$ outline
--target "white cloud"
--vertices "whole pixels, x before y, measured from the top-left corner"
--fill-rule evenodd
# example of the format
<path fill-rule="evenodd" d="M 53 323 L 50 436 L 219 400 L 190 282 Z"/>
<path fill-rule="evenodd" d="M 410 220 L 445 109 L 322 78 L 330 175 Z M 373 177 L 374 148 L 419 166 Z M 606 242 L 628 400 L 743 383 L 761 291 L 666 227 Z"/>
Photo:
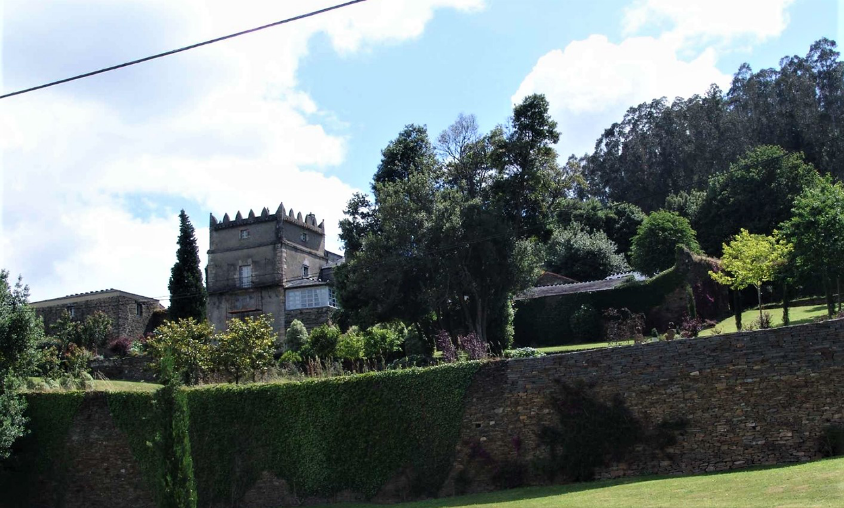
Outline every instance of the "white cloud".
<path fill-rule="evenodd" d="M 298 87 L 297 70 L 311 37 L 325 31 L 338 51 L 349 53 L 387 42 L 393 43 L 419 36 L 437 8 L 481 9 L 481 0 L 371 1 L 367 3 L 122 71 L 6 100 L 0 113 L 0 147 L 3 151 L 0 266 L 22 274 L 36 300 L 110 287 L 157 297 L 164 296 L 176 247 L 179 207 L 197 211 L 191 216 L 204 259 L 208 240 L 207 213 L 224 214 L 285 205 L 325 220 L 328 248 L 338 250 L 337 223 L 354 188 L 318 170 L 344 163 L 349 135 L 328 130 L 342 123 Z M 116 45 L 124 46 L 123 32 L 143 33 L 138 46 L 153 52 L 300 14 L 304 4 L 271 1 L 249 3 L 217 2 L 137 2 L 130 5 L 143 30 L 124 14 L 129 3 L 118 6 L 92 1 L 88 6 L 72 3 L 57 5 L 71 13 L 97 12 L 97 28 L 114 26 Z M 80 43 L 86 32 L 75 33 L 77 39 L 51 38 L 47 28 L 39 38 L 31 35 L 40 16 L 34 3 L 19 2 L 16 23 L 5 22 L 4 51 L 27 47 L 37 40 L 44 56 L 61 49 L 63 58 L 79 58 L 101 48 Z M 17 73 L 15 82 L 44 79 L 35 61 L 21 60 L 5 69 Z M 328 6 L 330 2 L 308 2 L 307 10 Z M 112 63 L 115 48 L 107 48 L 108 58 L 97 64 Z M 179 26 L 178 37 L 164 27 Z M 73 26 L 73 16 L 61 20 Z"/>
<path fill-rule="evenodd" d="M 644 28 L 652 26 L 670 26 L 669 34 L 687 42 L 695 39 L 722 44 L 728 44 L 739 38 L 749 38 L 756 43 L 766 39 L 779 36 L 788 24 L 788 14 L 786 9 L 794 0 L 640 0 L 626 10 L 623 24 L 624 32 L 628 35 L 637 33 Z"/>
<path fill-rule="evenodd" d="M 594 34 L 583 40 L 573 41 L 563 49 L 555 49 L 540 57 L 533 69 L 524 79 L 511 99 L 515 103 L 530 93 L 544 93 L 549 100 L 553 115 L 560 125 L 561 139 L 559 150 L 563 156 L 591 151 L 595 141 L 605 128 L 622 118 L 628 107 L 665 96 L 670 100 L 677 96 L 688 97 L 694 94 L 704 94 L 713 82 L 724 89 L 730 85 L 731 77 L 717 68 L 719 54 L 730 50 L 739 44 L 754 43 L 780 34 L 788 22 L 786 9 L 792 0 L 764 0 L 754 1 L 728 0 L 702 1 L 642 0 L 626 9 L 623 28 L 628 37 L 617 43 L 610 41 L 606 35 Z M 643 29 L 661 28 L 662 32 L 655 36 L 634 35 Z"/>

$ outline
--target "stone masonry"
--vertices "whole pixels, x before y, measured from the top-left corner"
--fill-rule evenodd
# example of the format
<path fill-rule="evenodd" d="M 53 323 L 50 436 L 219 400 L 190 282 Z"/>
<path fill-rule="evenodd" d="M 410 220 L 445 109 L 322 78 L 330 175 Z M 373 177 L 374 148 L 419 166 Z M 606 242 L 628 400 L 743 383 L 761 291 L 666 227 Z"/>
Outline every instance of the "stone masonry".
<path fill-rule="evenodd" d="M 547 448 L 541 444 L 540 435 L 544 427 L 554 427 L 559 420 L 552 407 L 555 382 L 582 383 L 599 399 L 609 405 L 617 394 L 646 429 L 653 429 L 662 422 L 686 418 L 686 428 L 676 432 L 676 444 L 659 451 L 638 444 L 626 460 L 609 463 L 596 471 L 597 479 L 647 474 L 684 474 L 727 470 L 752 466 L 792 463 L 819 458 L 819 439 L 825 426 L 844 424 L 844 320 L 701 338 L 687 339 L 534 358 L 495 362 L 484 366 L 474 380 L 467 399 L 455 464 L 443 494 L 455 493 L 457 478 L 469 486 L 461 490 L 479 491 L 492 489 L 497 464 L 523 464 L 529 484 L 545 482 L 530 467 L 547 454 Z M 485 461 L 478 462 L 479 449 Z"/>

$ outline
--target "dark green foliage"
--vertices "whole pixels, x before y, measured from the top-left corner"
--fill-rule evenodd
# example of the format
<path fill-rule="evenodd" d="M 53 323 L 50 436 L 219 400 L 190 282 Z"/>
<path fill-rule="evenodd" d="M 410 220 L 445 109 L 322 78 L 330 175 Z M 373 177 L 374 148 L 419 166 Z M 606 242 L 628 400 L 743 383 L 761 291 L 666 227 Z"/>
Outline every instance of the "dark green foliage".
<path fill-rule="evenodd" d="M 834 457 L 844 455 L 844 426 L 840 425 L 829 425 L 824 428 L 820 441 L 820 451 L 823 457 Z"/>
<path fill-rule="evenodd" d="M 25 415 L 28 421 L 28 433 L 14 445 L 15 451 L 10 458 L 0 464 L 0 490 L 4 506 L 27 508 L 30 502 L 37 494 L 31 490 L 39 485 L 37 478 L 49 475 L 57 485 L 64 485 L 69 463 L 66 451 L 67 436 L 74 418 L 84 398 L 84 392 L 26 393 L 26 408 Z M 64 493 L 60 490 L 52 493 L 55 497 L 52 501 L 52 506 L 61 506 Z"/>
<path fill-rule="evenodd" d="M 25 426 L 27 422 L 24 412 L 26 408 L 26 402 L 23 396 L 19 393 L 18 388 L 19 381 L 11 376 L 7 375 L 0 379 L 0 461 L 8 458 L 11 452 L 11 448 L 16 439 L 24 435 L 27 432 Z"/>
<path fill-rule="evenodd" d="M 331 325 L 323 324 L 311 331 L 309 338 L 309 344 L 311 352 L 316 356 L 320 358 L 329 358 L 333 357 L 337 346 L 338 339 L 340 338 L 341 332 L 338 327 Z"/>
<path fill-rule="evenodd" d="M 397 330 L 388 326 L 381 325 L 377 325 L 367 329 L 363 333 L 363 354 L 365 358 L 372 359 L 382 359 L 394 357 L 402 350 L 403 335 Z"/>
<path fill-rule="evenodd" d="M 760 146 L 748 152 L 725 172 L 714 176 L 709 182 L 704 200 L 699 210 L 695 225 L 700 234 L 699 238 L 704 251 L 720 257 L 723 243 L 727 242 L 743 228 L 754 234 L 770 235 L 777 226 L 791 217 L 791 210 L 795 200 L 804 190 L 817 186 L 821 181 L 815 169 L 804 161 L 803 155 L 799 153 L 789 153 L 777 146 Z"/>
<path fill-rule="evenodd" d="M 34 310 L 28 304 L 29 288 L 22 283 L 20 277 L 13 287 L 9 282 L 9 272 L 0 269 L 0 379 L 13 371 L 20 375 L 26 375 L 34 366 L 36 355 L 36 345 L 43 340 L 43 326 L 41 320 L 36 315 Z"/>
<path fill-rule="evenodd" d="M 664 206 L 669 195 L 705 188 L 710 177 L 724 171 L 745 152 L 760 145 L 778 145 L 790 152 L 804 152 L 807 161 L 825 173 L 832 173 L 840 179 L 844 173 L 844 138 L 841 120 L 844 116 L 844 67 L 834 41 L 824 38 L 813 43 L 806 57 L 788 56 L 780 60 L 780 69 L 763 69 L 754 73 L 746 63 L 739 68 L 727 93 L 713 85 L 706 94 L 685 99 L 679 98 L 670 103 L 664 97 L 629 108 L 622 121 L 608 127 L 597 141 L 595 151 L 583 161 L 583 172 L 589 192 L 600 199 L 631 202 L 650 212 Z M 732 231 L 720 232 L 722 239 L 701 238 L 704 249 L 711 254 L 718 254 L 712 249 L 737 232 L 737 228 Z M 760 193 L 787 191 L 760 186 Z M 745 225 L 751 232 L 769 234 L 770 230 L 756 230 Z M 705 231 L 703 226 L 694 224 L 698 231 Z"/>
<path fill-rule="evenodd" d="M 390 142 L 386 148 L 382 150 L 382 159 L 373 178 L 373 189 L 380 184 L 406 180 L 412 175 L 418 173 L 425 173 L 433 171 L 437 164 L 436 155 L 428 136 L 426 127 L 417 125 L 409 124 L 401 131 L 396 139 Z"/>
<path fill-rule="evenodd" d="M 540 434 L 540 442 L 548 447 L 549 455 L 547 463 L 540 465 L 551 478 L 560 473 L 572 481 L 587 481 L 593 478 L 595 468 L 606 464 L 611 460 L 622 460 L 637 443 L 643 440 L 644 432 L 641 425 L 626 406 L 621 395 L 617 394 L 609 404 L 597 399 L 584 384 L 570 385 L 558 381 L 550 402 L 558 417 L 558 426 L 543 428 Z"/>
<path fill-rule="evenodd" d="M 831 318 L 834 313 L 832 302 L 833 281 L 843 275 L 842 262 L 844 258 L 844 186 L 839 182 L 833 183 L 829 177 L 820 180 L 818 184 L 803 191 L 795 200 L 791 218 L 781 225 L 785 238 L 794 245 L 793 257 L 795 270 L 800 273 L 807 274 L 811 277 L 821 279 L 825 291 L 828 304 L 828 314 Z"/>
<path fill-rule="evenodd" d="M 684 246 L 694 253 L 700 253 L 700 247 L 697 241 L 695 232 L 691 227 L 688 220 L 672 212 L 661 210 L 650 214 L 639 227 L 632 241 L 630 263 L 638 271 L 647 275 L 651 275 L 674 266 L 676 259 L 677 246 Z"/>
<path fill-rule="evenodd" d="M 691 224 L 696 224 L 698 213 L 706 197 L 706 192 L 699 190 L 693 190 L 689 192 L 681 191 L 675 194 L 671 194 L 666 197 L 664 208 L 665 210 L 677 213 L 679 215 L 688 219 Z"/>
<path fill-rule="evenodd" d="M 631 281 L 611 290 L 518 301 L 514 324 L 515 330 L 515 344 L 520 347 L 529 346 L 536 347 L 569 344 L 574 343 L 578 339 L 571 330 L 570 317 L 584 304 L 589 304 L 599 311 L 612 307 L 619 308 L 626 308 L 635 313 L 646 313 L 663 302 L 665 296 L 685 283 L 682 275 L 676 269 L 672 268 L 646 281 L 639 282 Z"/>
<path fill-rule="evenodd" d="M 196 508 L 197 498 L 193 475 L 193 465 L 189 432 L 189 416 L 186 393 L 181 386 L 178 373 L 173 371 L 173 359 L 166 355 L 161 362 L 162 368 L 161 377 L 167 384 L 153 394 L 142 392 L 112 392 L 107 395 L 109 409 L 117 427 L 125 434 L 134 457 L 137 461 L 147 484 L 153 492 L 157 505 L 161 508 Z"/>
<path fill-rule="evenodd" d="M 600 337 L 601 329 L 601 315 L 592 305 L 586 304 L 582 304 L 571 316 L 569 321 L 572 335 L 579 341 L 585 343 L 595 341 Z"/>
<path fill-rule="evenodd" d="M 168 287 L 170 295 L 169 320 L 176 321 L 185 318 L 193 318 L 200 322 L 205 321 L 206 313 L 207 294 L 203 281 L 198 249 L 194 228 L 184 210 L 181 210 L 179 217 L 180 223 L 180 231 L 178 239 L 178 247 L 176 255 L 176 262 L 172 268 Z"/>
<path fill-rule="evenodd" d="M 348 489 L 371 496 L 390 478 L 409 468 L 412 494 L 435 495 L 449 471 L 458 437 L 465 393 L 478 365 L 473 362 L 420 370 L 416 369 L 391 371 L 298 383 L 241 386 L 225 385 L 189 390 L 187 394 L 190 411 L 191 444 L 200 506 L 237 501 L 265 470 L 287 481 L 296 496 L 329 495 Z"/>
<path fill-rule="evenodd" d="M 546 266 L 549 271 L 569 277 L 579 281 L 588 281 L 602 279 L 613 274 L 628 271 L 629 267 L 623 255 L 616 252 L 616 246 L 603 231 L 589 232 L 579 225 L 575 223 L 563 229 L 557 229 L 553 234 L 546 247 Z"/>

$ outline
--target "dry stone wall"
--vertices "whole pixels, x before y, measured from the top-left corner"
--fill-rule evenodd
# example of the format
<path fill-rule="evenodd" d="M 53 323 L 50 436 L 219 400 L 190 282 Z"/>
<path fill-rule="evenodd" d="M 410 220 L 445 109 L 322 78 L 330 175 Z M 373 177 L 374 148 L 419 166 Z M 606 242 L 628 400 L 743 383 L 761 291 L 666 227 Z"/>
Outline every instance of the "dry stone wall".
<path fill-rule="evenodd" d="M 487 490 L 500 485 L 502 474 L 517 471 L 529 483 L 542 483 L 550 479 L 536 467 L 548 458 L 549 446 L 542 438 L 544 430 L 559 428 L 560 384 L 579 387 L 590 397 L 609 408 L 618 400 L 642 429 L 642 437 L 623 458 L 608 459 L 594 471 L 597 478 L 652 474 L 696 473 L 804 461 L 819 457 L 819 439 L 826 425 L 844 425 L 844 319 L 824 323 L 623 347 L 492 363 L 478 373 L 469 392 L 455 466 L 442 493 Z M 661 431 L 671 438 L 659 448 L 648 437 Z"/>

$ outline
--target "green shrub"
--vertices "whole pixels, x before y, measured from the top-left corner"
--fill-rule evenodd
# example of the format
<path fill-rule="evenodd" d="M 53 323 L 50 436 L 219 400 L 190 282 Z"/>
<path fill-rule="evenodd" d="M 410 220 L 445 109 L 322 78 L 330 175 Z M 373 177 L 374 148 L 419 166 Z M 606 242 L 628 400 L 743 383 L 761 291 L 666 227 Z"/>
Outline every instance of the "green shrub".
<path fill-rule="evenodd" d="M 349 360 L 356 360 L 364 358 L 364 342 L 363 335 L 356 326 L 352 326 L 346 333 L 341 335 L 338 340 L 335 352 L 337 358 Z"/>
<path fill-rule="evenodd" d="M 307 344 L 308 338 L 308 333 L 306 328 L 302 322 L 294 319 L 287 330 L 285 336 L 284 349 L 287 351 L 292 351 L 296 352 L 300 351 L 305 344 Z"/>
<path fill-rule="evenodd" d="M 289 350 L 284 352 L 281 356 L 279 360 L 279 364 L 297 364 L 303 362 L 303 357 L 299 353 L 294 351 Z"/>
<path fill-rule="evenodd" d="M 531 347 L 522 347 L 524 348 L 519 348 L 505 351 L 505 358 L 523 358 L 542 357 L 546 356 L 545 353 Z"/>
<path fill-rule="evenodd" d="M 311 351 L 314 355 L 320 358 L 330 358 L 334 356 L 338 341 L 341 335 L 339 328 L 332 325 L 324 324 L 311 331 L 308 343 Z"/>
<path fill-rule="evenodd" d="M 395 360 L 388 365 L 387 368 L 392 370 L 409 368 L 414 367 L 427 367 L 435 364 L 434 358 L 430 356 L 420 355 L 411 355 Z"/>
<path fill-rule="evenodd" d="M 844 426 L 840 425 L 830 425 L 824 428 L 821 438 L 820 448 L 821 454 L 825 457 L 832 457 L 844 455 Z"/>
<path fill-rule="evenodd" d="M 571 315 L 569 322 L 572 335 L 580 342 L 592 342 L 596 340 L 600 337 L 601 329 L 601 315 L 591 304 L 584 304 Z"/>
<path fill-rule="evenodd" d="M 632 238 L 631 257 L 630 262 L 635 269 L 646 275 L 650 275 L 672 267 L 675 263 L 677 246 L 681 245 L 696 253 L 701 252 L 695 233 L 687 219 L 672 212 L 661 210 L 650 214 L 638 228 L 636 236 Z"/>
<path fill-rule="evenodd" d="M 364 356 L 369 359 L 380 359 L 387 358 L 402 350 L 402 342 L 403 338 L 394 330 L 384 325 L 377 325 L 367 329 L 363 335 Z"/>
<path fill-rule="evenodd" d="M 407 330 L 404 341 L 404 351 L 406 356 L 432 356 L 434 348 L 432 341 L 428 340 L 422 332 L 416 327 L 412 327 Z"/>

